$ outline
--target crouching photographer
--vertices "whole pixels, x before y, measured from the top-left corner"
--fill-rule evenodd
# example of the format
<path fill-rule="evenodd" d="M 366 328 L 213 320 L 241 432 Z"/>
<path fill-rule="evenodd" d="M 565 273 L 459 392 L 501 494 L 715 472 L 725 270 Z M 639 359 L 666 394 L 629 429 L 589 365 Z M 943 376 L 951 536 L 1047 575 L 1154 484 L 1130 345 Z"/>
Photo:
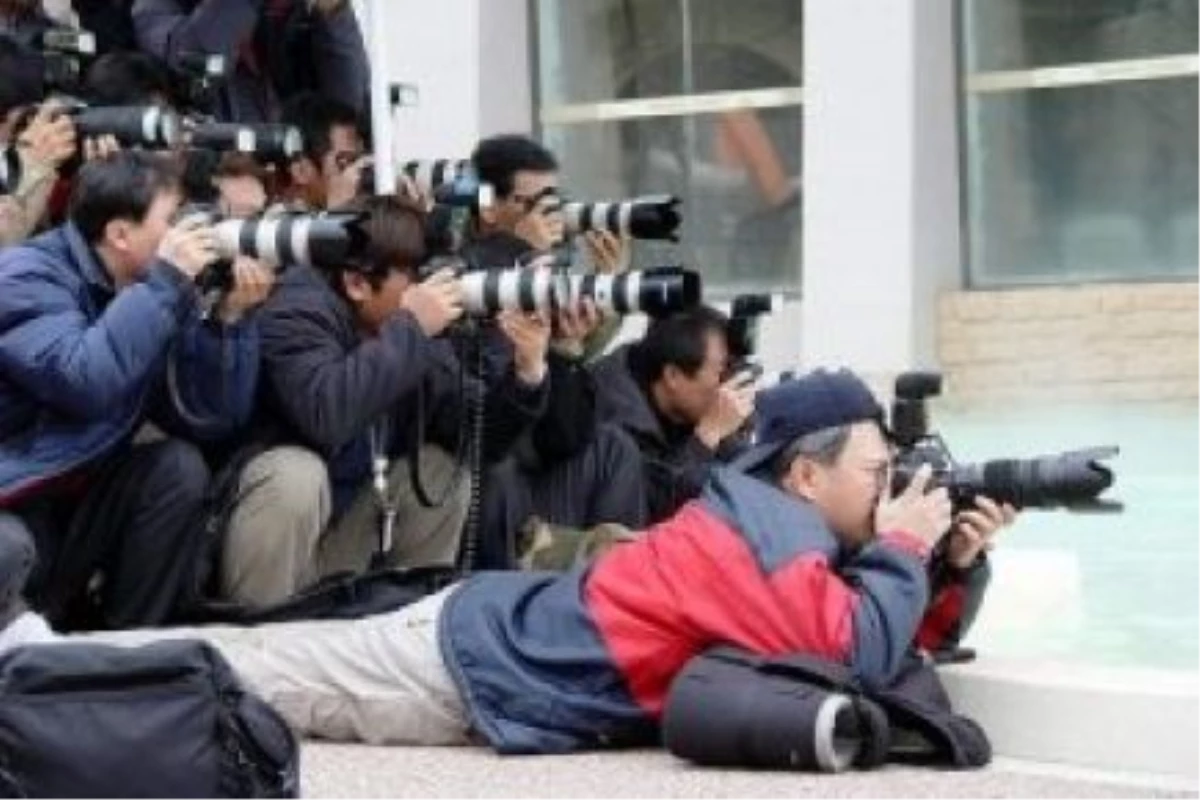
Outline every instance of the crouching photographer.
<path fill-rule="evenodd" d="M 30 598 L 57 625 L 71 627 L 132 627 L 164 624 L 174 616 L 189 592 L 202 545 L 192 524 L 209 484 L 209 471 L 194 442 L 211 442 L 231 435 L 252 411 L 259 359 L 257 328 L 246 312 L 261 302 L 269 287 L 269 276 L 243 272 L 208 322 L 199 320 L 194 281 L 217 255 L 214 231 L 194 218 L 172 223 L 181 200 L 178 177 L 170 163 L 148 153 L 127 152 L 85 165 L 78 175 L 66 224 L 0 254 L 0 504 L 32 531 L 39 555 Z M 134 435 L 148 419 L 171 437 L 154 443 L 133 443 Z"/>
<path fill-rule="evenodd" d="M 462 289 L 453 274 L 443 271 L 421 282 L 417 272 L 426 259 L 423 212 L 394 197 L 375 197 L 349 209 L 360 214 L 361 245 L 347 259 L 313 259 L 314 266 L 294 266 L 285 273 L 262 314 L 264 395 L 260 415 L 260 437 L 276 444 L 246 464 L 226 539 L 222 565 L 222 595 L 247 605 L 262 606 L 281 601 L 325 575 L 346 570 L 361 572 L 372 566 L 453 566 L 457 561 L 472 486 L 454 457 L 478 416 L 472 402 L 481 391 L 476 379 L 466 377 L 451 342 L 441 334 L 462 314 Z M 508 375 L 483 390 L 481 463 L 494 463 L 543 411 L 547 389 L 548 325 L 536 315 L 506 312 L 497 321 L 515 354 Z M 424 484 L 444 502 L 424 505 L 413 486 L 411 457 L 415 448 Z"/>

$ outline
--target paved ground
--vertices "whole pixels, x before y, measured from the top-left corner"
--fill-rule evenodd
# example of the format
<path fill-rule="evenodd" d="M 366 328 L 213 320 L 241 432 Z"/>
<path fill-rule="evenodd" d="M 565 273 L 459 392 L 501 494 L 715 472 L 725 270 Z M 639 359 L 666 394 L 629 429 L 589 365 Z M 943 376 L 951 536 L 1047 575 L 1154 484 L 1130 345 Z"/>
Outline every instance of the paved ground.
<path fill-rule="evenodd" d="M 1048 775 L 1042 770 L 1011 762 L 1000 762 L 987 770 L 959 773 L 893 768 L 875 772 L 824 776 L 703 770 L 690 767 L 659 750 L 555 757 L 501 758 L 481 748 L 379 748 L 307 743 L 304 752 L 304 796 L 309 797 L 606 797 L 820 797 L 843 798 L 868 797 L 1197 797 L 1195 792 L 1174 791 L 1141 783 L 1117 782 L 1093 775 Z"/>

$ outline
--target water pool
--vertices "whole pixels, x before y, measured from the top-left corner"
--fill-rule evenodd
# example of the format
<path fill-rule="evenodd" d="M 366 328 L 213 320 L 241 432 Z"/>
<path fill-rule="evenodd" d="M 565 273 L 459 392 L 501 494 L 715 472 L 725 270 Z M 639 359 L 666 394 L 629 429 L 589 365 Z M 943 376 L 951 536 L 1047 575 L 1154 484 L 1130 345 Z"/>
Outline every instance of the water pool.
<path fill-rule="evenodd" d="M 1200 619 L 1198 597 L 1200 554 L 1200 445 L 1200 416 L 1195 405 L 1128 404 L 1112 406 L 1066 406 L 1038 409 L 992 409 L 969 412 L 934 409 L 931 416 L 959 460 L 1030 456 L 1093 445 L 1118 443 L 1116 495 L 1127 504 L 1123 515 L 1028 512 L 1015 527 L 1005 532 L 996 553 L 997 581 L 987 602 L 1004 606 L 984 611 L 1001 616 L 1012 610 L 1017 620 L 1007 625 L 983 625 L 977 647 L 1008 656 L 1077 660 L 1100 664 L 1196 670 L 1200 659 Z M 1018 608 L 1026 599 L 1032 609 L 1022 617 Z M 1011 595 L 1041 595 L 1040 601 Z M 1016 586 L 1007 597 L 999 590 Z"/>

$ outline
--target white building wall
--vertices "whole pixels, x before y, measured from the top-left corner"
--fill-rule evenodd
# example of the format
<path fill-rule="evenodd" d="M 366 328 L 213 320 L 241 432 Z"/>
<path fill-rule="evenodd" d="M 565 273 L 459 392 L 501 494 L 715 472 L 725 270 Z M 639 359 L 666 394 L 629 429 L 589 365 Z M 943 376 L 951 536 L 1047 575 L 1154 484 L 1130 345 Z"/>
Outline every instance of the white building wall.
<path fill-rule="evenodd" d="M 958 286 L 960 270 L 953 0 L 809 0 L 805 7 L 804 266 L 803 301 L 789 300 L 761 328 L 761 351 L 769 370 L 843 363 L 873 375 L 887 375 L 915 366 L 933 365 L 937 291 Z M 463 157 L 482 134 L 532 130 L 531 32 L 526 0 L 355 0 L 376 7 L 382 29 L 388 79 L 417 85 L 420 99 L 416 108 L 401 110 L 393 128 L 398 158 Z"/>

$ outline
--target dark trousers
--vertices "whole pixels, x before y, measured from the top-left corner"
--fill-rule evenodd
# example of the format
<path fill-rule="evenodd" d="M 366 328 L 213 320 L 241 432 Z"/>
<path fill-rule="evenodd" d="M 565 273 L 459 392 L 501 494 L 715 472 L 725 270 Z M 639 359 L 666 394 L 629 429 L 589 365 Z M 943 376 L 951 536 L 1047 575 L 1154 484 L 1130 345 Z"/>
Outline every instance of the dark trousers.
<path fill-rule="evenodd" d="M 12 510 L 32 532 L 39 556 L 26 593 L 31 606 L 43 612 L 56 628 L 68 629 L 149 627 L 168 623 L 196 585 L 207 546 L 198 520 L 211 476 L 202 456 L 194 446 L 176 439 L 135 446 L 97 467 L 82 499 L 71 503 L 60 496 L 38 496 Z"/>
<path fill-rule="evenodd" d="M 515 544 L 522 526 L 534 515 L 548 523 L 574 527 L 588 527 L 602 523 L 617 523 L 636 530 L 644 527 L 646 516 L 646 497 L 640 451 L 629 435 L 616 426 L 600 425 L 590 445 L 573 457 L 546 468 L 534 468 L 512 456 L 486 472 L 482 490 L 477 569 L 509 569 L 515 565 Z"/>

